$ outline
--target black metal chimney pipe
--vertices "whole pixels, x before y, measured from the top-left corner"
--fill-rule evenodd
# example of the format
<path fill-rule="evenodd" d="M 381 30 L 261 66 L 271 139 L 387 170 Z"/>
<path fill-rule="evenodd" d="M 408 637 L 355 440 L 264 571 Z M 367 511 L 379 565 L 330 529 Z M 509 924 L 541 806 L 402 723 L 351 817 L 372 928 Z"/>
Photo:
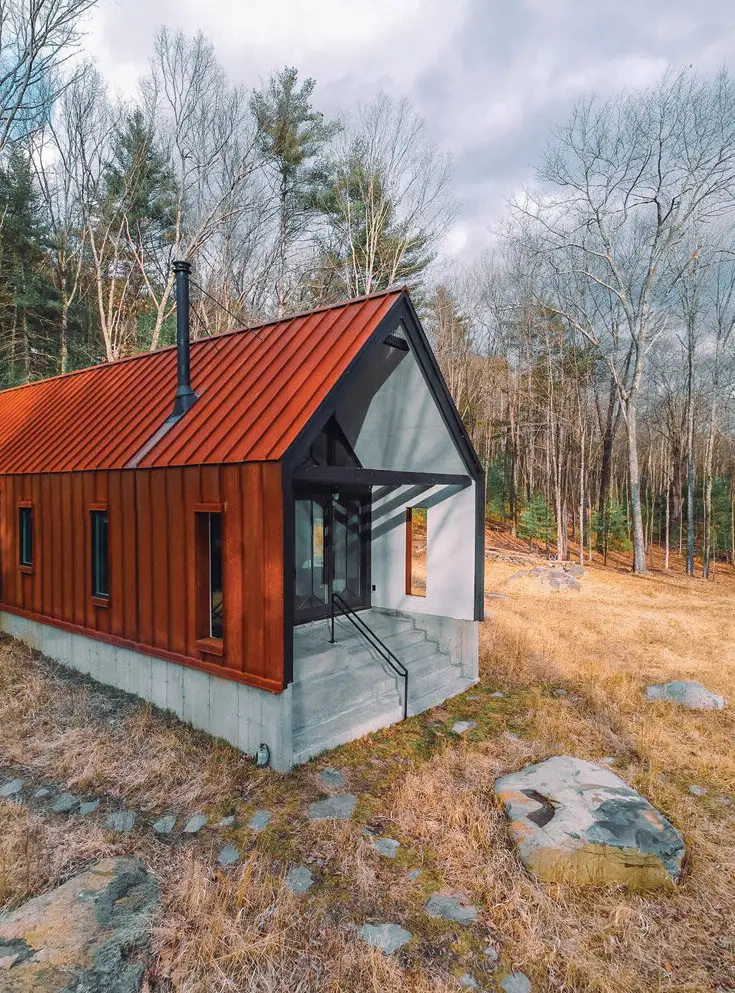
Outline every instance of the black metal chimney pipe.
<path fill-rule="evenodd" d="M 189 303 L 189 276 L 192 268 L 188 261 L 178 260 L 173 263 L 176 282 L 176 318 L 177 340 L 177 387 L 172 415 L 172 419 L 179 419 L 188 411 L 198 398 L 191 386 L 190 377 Z"/>

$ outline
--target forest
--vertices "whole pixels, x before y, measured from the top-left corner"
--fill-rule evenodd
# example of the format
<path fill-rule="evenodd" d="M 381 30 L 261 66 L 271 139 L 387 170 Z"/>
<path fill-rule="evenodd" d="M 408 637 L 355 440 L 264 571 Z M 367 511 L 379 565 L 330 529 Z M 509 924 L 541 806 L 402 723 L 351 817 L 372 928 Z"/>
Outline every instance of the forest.
<path fill-rule="evenodd" d="M 666 569 L 681 561 L 691 575 L 714 579 L 717 564 L 735 564 L 735 494 L 733 450 L 733 373 L 735 369 L 735 84 L 726 69 L 710 77 L 672 68 L 648 88 L 582 96 L 550 131 L 531 183 L 510 201 L 488 249 L 475 258 L 448 258 L 444 239 L 459 210 L 451 160 L 408 101 L 381 94 L 331 117 L 320 110 L 318 84 L 291 66 L 278 69 L 251 91 L 230 79 L 208 39 L 161 27 L 152 42 L 148 69 L 129 100 L 111 94 L 99 69 L 84 59 L 81 23 L 94 0 L 11 0 L 0 6 L 0 389 L 168 345 L 174 340 L 173 259 L 193 263 L 193 336 L 201 337 L 399 284 L 408 285 L 487 473 L 487 515 L 553 556 L 606 557 L 609 550 L 632 552 L 633 571 L 645 573 L 656 550 Z"/>

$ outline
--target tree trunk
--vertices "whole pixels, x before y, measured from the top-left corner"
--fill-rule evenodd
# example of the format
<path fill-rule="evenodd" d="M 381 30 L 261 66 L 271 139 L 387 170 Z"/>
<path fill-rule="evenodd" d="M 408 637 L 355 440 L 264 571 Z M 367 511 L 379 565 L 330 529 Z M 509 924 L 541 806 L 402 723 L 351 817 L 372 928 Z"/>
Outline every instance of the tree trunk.
<path fill-rule="evenodd" d="M 665 571 L 669 571 L 670 563 L 670 510 L 671 482 L 670 473 L 667 466 L 666 506 L 665 509 L 665 562 L 664 567 Z"/>
<path fill-rule="evenodd" d="M 694 414 L 693 391 L 693 346 L 692 339 L 693 333 L 690 328 L 688 355 L 687 394 L 687 575 L 694 576 L 695 533 L 694 510 L 694 491 L 695 471 L 694 448 Z"/>
<path fill-rule="evenodd" d="M 632 527 L 632 538 L 634 555 L 633 570 L 636 574 L 646 574 L 645 543 L 642 516 L 637 436 L 637 430 L 636 409 L 634 403 L 629 399 L 626 404 L 626 424 L 628 455 L 630 507 L 630 512 Z"/>

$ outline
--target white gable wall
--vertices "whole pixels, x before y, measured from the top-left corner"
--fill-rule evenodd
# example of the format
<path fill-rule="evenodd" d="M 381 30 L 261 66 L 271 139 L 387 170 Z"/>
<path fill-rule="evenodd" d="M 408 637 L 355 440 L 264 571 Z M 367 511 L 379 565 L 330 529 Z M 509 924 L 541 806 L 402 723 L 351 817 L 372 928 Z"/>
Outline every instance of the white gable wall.
<path fill-rule="evenodd" d="M 464 488 L 440 486 L 373 487 L 373 512 L 371 558 L 372 606 L 472 620 L 474 613 L 475 549 L 475 482 L 471 482 Z M 364 468 L 461 474 L 469 474 L 412 351 L 407 352 L 387 346 L 375 350 L 368 366 L 362 371 L 335 415 Z M 427 596 L 421 597 L 406 595 L 406 507 L 428 506 Z"/>

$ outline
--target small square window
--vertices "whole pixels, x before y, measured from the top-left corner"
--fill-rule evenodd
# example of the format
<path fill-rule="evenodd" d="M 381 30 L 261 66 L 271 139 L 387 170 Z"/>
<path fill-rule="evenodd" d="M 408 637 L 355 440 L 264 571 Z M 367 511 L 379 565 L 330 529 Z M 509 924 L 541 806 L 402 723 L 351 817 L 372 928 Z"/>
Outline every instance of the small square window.
<path fill-rule="evenodd" d="M 30 569 L 33 565 L 33 508 L 30 506 L 22 506 L 18 508 L 19 518 L 19 566 Z"/>
<path fill-rule="evenodd" d="M 108 546 L 108 515 L 107 510 L 92 510 L 90 514 L 91 532 L 91 591 L 94 598 L 109 599 L 109 569 Z"/>

